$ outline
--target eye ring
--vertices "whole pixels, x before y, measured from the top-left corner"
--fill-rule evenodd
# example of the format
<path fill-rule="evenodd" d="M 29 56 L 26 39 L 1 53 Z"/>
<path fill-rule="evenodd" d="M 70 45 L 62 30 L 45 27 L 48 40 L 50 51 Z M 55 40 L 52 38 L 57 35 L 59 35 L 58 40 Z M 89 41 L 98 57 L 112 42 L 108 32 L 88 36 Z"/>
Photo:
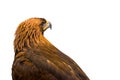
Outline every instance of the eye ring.
<path fill-rule="evenodd" d="M 40 25 L 40 26 L 44 26 L 46 22 L 42 22 Z"/>
<path fill-rule="evenodd" d="M 41 18 L 42 21 L 40 25 L 43 26 L 45 25 L 46 21 L 44 18 Z"/>

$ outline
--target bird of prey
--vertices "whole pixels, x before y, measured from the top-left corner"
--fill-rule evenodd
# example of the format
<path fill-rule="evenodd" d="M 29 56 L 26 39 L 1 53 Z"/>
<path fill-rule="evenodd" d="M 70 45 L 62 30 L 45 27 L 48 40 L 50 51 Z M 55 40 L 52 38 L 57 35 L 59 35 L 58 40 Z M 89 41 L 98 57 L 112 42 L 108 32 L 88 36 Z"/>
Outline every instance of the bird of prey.
<path fill-rule="evenodd" d="M 69 57 L 62 52 L 53 45 L 45 38 L 43 34 L 47 29 L 52 27 L 51 23 L 45 19 L 44 18 L 40 18 L 34 17 L 36 18 L 30 18 L 26 20 L 19 24 L 19 25 L 15 33 L 14 46 L 15 55 L 12 67 L 12 80 L 89 80 L 89 79 L 85 73 L 82 70 L 76 63 L 75 61 L 74 61 Z"/>

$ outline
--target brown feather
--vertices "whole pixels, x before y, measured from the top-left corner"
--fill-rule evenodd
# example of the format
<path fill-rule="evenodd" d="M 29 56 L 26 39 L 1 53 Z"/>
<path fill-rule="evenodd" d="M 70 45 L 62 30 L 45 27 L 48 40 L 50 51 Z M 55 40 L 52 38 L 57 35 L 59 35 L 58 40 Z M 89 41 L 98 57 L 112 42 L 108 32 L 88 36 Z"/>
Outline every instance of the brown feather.
<path fill-rule="evenodd" d="M 47 24 L 47 22 L 45 19 L 41 18 L 31 18 L 21 23 L 18 27 L 15 34 L 14 47 L 15 53 L 15 57 L 12 68 L 12 76 L 13 80 L 89 80 L 89 79 L 79 66 L 70 58 L 66 55 L 64 54 L 49 42 L 43 35 L 44 31 L 43 28 L 45 25 L 43 27 L 43 24 Z"/>

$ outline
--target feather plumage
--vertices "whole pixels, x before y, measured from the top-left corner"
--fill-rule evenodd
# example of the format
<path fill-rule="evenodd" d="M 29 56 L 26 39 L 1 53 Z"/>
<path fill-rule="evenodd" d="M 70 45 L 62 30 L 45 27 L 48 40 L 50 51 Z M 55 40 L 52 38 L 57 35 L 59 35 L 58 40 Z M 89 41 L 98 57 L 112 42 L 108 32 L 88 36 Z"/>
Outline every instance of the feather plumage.
<path fill-rule="evenodd" d="M 50 22 L 49 22 L 42 18 L 31 18 L 22 22 L 18 27 L 16 31 L 15 36 L 14 45 L 15 57 L 12 68 L 12 76 L 13 80 L 89 80 L 89 79 L 79 66 L 69 57 L 63 53 L 48 41 L 43 35 L 44 31 L 51 26 Z"/>

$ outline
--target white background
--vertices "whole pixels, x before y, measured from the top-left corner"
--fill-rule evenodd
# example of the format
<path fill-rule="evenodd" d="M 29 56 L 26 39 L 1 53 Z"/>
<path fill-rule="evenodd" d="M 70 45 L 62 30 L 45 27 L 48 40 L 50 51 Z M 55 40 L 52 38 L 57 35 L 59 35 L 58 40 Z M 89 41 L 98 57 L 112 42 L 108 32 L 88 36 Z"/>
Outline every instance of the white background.
<path fill-rule="evenodd" d="M 119 0 L 1 0 L 0 3 L 0 79 L 3 80 L 12 80 L 11 75 L 11 68 L 14 56 L 13 44 L 14 36 L 15 31 L 19 23 L 31 17 L 43 17 L 50 21 L 52 23 L 53 29 L 51 30 L 48 29 L 45 33 L 45 37 L 58 48 L 63 52 L 68 55 L 78 63 L 78 64 L 89 77 L 92 80 L 120 80 L 120 4 Z"/>

